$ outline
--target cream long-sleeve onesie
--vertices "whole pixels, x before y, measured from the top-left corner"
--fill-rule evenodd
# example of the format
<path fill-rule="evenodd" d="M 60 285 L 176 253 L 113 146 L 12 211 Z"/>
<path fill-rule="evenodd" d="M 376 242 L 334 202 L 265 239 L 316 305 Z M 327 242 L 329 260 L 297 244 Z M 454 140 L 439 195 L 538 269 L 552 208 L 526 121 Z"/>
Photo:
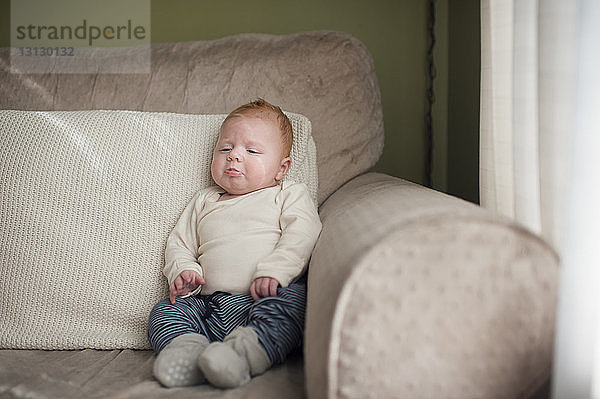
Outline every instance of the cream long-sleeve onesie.
<path fill-rule="evenodd" d="M 164 273 L 170 285 L 183 270 L 197 271 L 207 283 L 188 295 L 209 294 L 218 291 L 233 293 L 248 293 L 252 281 L 259 277 L 273 277 L 284 287 L 304 271 L 321 229 L 320 220 L 305 183 L 284 182 L 280 185 L 262 189 L 230 199 L 218 201 L 223 190 L 217 186 L 199 190 L 188 204 L 167 240 Z"/>

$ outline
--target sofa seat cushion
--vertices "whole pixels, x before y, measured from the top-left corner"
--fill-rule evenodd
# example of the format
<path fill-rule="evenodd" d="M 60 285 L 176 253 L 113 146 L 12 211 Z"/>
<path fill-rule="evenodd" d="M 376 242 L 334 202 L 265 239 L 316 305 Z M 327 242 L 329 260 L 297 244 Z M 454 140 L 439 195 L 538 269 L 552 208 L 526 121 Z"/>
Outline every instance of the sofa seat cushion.
<path fill-rule="evenodd" d="M 181 399 L 223 398 L 224 392 L 209 385 L 202 385 L 180 389 L 163 388 L 152 376 L 154 356 L 151 351 L 129 350 L 102 351 L 88 349 L 75 351 L 12 350 L 0 350 L 0 397 L 19 398 L 80 399 L 108 398 Z M 253 379 L 247 384 L 237 389 L 227 391 L 227 398 L 234 399 L 258 398 L 265 399 L 299 399 L 304 398 L 302 354 L 293 354 L 286 362 Z"/>

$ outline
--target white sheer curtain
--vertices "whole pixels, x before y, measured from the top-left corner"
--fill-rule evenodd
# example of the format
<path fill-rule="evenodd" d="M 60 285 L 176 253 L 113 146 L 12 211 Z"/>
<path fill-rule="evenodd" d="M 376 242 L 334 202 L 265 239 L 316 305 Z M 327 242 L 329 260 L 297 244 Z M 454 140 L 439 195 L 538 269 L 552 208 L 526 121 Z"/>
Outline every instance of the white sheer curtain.
<path fill-rule="evenodd" d="M 482 62 L 480 148 L 480 199 L 483 206 L 510 217 L 543 236 L 561 255 L 561 277 L 556 346 L 555 351 L 553 396 L 557 398 L 600 398 L 600 216 L 600 49 L 600 0 L 481 0 L 482 39 Z"/>
<path fill-rule="evenodd" d="M 482 0 L 482 60 L 480 150 L 480 199 L 483 206 L 515 219 L 546 238 L 548 242 L 558 247 L 563 231 L 564 187 L 567 172 L 569 137 L 573 124 L 572 106 L 575 90 L 575 50 L 574 46 L 576 11 L 576 1 L 510 0 Z"/>

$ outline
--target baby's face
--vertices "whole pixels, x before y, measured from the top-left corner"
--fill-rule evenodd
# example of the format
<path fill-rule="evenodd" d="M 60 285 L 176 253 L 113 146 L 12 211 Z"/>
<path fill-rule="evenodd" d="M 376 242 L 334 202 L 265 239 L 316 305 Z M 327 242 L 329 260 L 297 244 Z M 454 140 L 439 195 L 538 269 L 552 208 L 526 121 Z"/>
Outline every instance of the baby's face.
<path fill-rule="evenodd" d="M 284 177 L 290 165 L 290 157 L 282 158 L 281 134 L 275 123 L 252 117 L 236 117 L 226 122 L 222 127 L 219 138 L 214 150 L 211 168 L 211 173 L 215 182 L 229 194 L 238 195 L 244 194 L 264 188 L 273 186 Z"/>

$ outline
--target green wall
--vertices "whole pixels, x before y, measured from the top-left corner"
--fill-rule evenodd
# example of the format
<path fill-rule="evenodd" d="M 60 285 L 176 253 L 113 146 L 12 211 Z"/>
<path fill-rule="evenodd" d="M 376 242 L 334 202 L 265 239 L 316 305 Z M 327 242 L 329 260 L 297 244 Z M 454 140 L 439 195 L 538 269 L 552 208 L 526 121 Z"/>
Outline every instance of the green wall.
<path fill-rule="evenodd" d="M 446 191 L 479 204 L 479 120 L 480 56 L 480 9 L 479 0 L 448 0 L 448 121 L 447 125 L 448 131 L 447 164 L 446 170 L 448 178 Z"/>
<path fill-rule="evenodd" d="M 433 151 L 433 188 L 455 195 L 475 203 L 479 203 L 479 100 L 480 70 L 480 0 L 436 0 L 436 21 L 435 28 L 436 44 L 434 53 L 437 75 L 434 82 L 435 98 L 433 109 L 434 146 Z"/>
<path fill-rule="evenodd" d="M 426 96 L 427 0 L 312 0 L 298 1 L 264 0 L 247 1 L 233 0 L 211 1 L 187 0 L 151 0 L 151 33 L 153 42 L 206 40 L 243 32 L 256 32 L 282 34 L 306 30 L 329 29 L 346 31 L 363 41 L 372 53 L 381 89 L 386 137 L 383 155 L 375 170 L 420 183 L 425 181 L 426 144 L 425 131 Z M 478 128 L 479 42 L 479 0 L 436 0 L 436 102 L 434 106 L 434 154 L 433 187 L 477 202 L 478 168 L 477 164 Z M 0 0 L 0 33 L 3 46 L 9 46 L 9 0 Z"/>

